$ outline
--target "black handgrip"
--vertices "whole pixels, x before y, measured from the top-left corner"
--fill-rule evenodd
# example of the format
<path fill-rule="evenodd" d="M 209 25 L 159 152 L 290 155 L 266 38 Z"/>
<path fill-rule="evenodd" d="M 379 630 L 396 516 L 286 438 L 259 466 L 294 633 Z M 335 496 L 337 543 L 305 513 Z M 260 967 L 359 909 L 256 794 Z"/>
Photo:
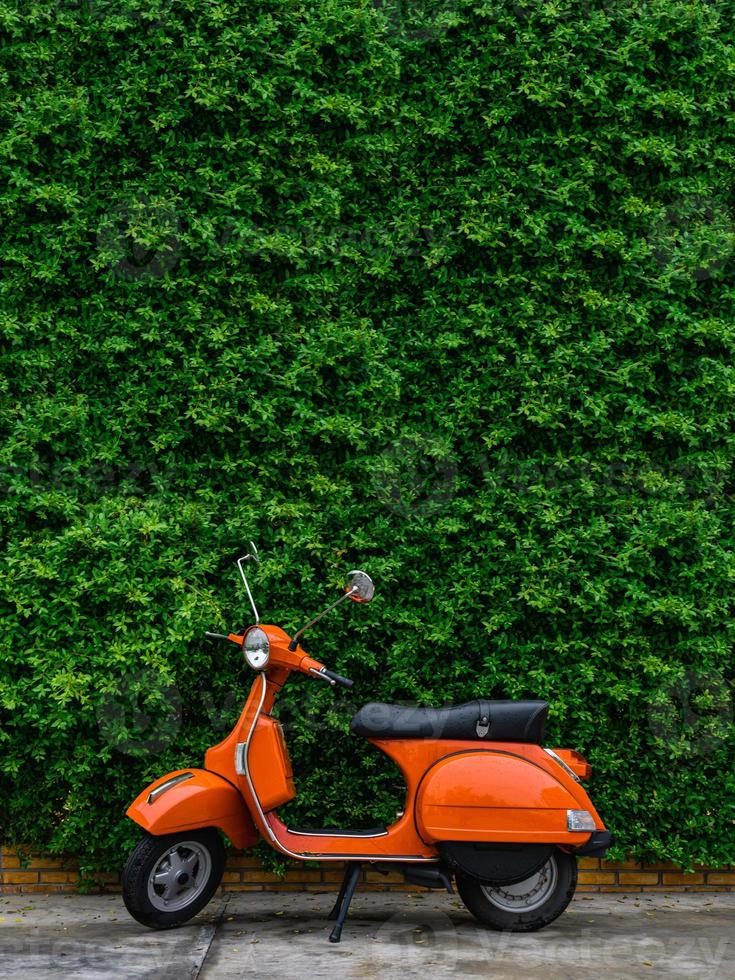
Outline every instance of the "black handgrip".
<path fill-rule="evenodd" d="M 352 680 L 342 676 L 328 669 L 324 668 L 321 673 L 335 683 L 347 688 L 352 688 L 354 683 Z"/>

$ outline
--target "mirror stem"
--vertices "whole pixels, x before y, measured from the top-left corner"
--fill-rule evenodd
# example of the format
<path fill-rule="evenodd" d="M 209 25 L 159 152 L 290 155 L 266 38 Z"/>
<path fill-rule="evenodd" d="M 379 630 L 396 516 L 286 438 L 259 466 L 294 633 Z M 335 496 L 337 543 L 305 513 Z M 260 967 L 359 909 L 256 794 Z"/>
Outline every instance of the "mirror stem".
<path fill-rule="evenodd" d="M 237 561 L 237 566 L 239 570 L 246 589 L 247 594 L 253 611 L 256 626 L 259 622 L 259 616 L 246 576 L 243 566 L 244 561 L 254 558 L 257 562 L 258 560 L 256 556 L 248 554 Z"/>
<path fill-rule="evenodd" d="M 324 616 L 356 591 L 356 587 L 346 591 L 335 601 L 314 618 L 299 629 L 292 639 L 288 648 L 291 652 L 295 651 L 298 645 L 299 639 L 304 632 L 320 620 Z"/>

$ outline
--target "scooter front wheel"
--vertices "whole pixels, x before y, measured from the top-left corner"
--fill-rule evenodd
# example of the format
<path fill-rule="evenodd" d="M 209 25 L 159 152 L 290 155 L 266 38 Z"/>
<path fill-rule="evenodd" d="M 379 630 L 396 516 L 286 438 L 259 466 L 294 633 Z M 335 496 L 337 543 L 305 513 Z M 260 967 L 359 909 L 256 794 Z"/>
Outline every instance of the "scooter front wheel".
<path fill-rule="evenodd" d="M 499 885 L 488 882 L 482 882 L 463 874 L 456 874 L 456 881 L 459 894 L 466 907 L 481 923 L 493 929 L 520 932 L 536 931 L 553 922 L 568 906 L 575 892 L 577 883 L 577 868 L 575 856 L 557 849 L 539 871 L 528 878 L 511 885 Z"/>
<path fill-rule="evenodd" d="M 130 914 L 143 925 L 158 929 L 171 928 L 189 920 L 205 907 L 212 897 L 221 880 L 225 863 L 225 853 L 222 841 L 217 831 L 211 828 L 161 836 L 146 835 L 132 852 L 123 873 L 122 886 L 123 900 Z"/>

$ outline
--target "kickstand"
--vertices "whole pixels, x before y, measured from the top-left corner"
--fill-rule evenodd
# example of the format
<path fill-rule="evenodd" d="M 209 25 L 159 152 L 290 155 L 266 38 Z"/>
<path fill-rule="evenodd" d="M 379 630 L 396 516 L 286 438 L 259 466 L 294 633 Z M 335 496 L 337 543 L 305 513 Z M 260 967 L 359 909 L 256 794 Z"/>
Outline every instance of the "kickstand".
<path fill-rule="evenodd" d="M 326 918 L 329 920 L 336 920 L 338 916 L 344 897 L 348 881 L 350 877 L 352 869 L 350 864 L 347 863 L 339 890 L 337 898 L 333 907 Z"/>
<path fill-rule="evenodd" d="M 328 916 L 329 920 L 337 919 L 329 937 L 330 943 L 339 943 L 343 926 L 356 888 L 361 869 L 361 864 L 356 862 L 347 865 L 336 903 Z"/>

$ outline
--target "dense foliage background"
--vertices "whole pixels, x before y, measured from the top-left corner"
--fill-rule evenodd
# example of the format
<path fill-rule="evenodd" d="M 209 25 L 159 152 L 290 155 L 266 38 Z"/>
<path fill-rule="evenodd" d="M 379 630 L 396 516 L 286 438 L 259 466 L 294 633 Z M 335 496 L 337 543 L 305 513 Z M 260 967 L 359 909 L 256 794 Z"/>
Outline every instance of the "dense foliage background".
<path fill-rule="evenodd" d="M 248 680 L 236 652 L 205 643 L 202 630 L 246 625 L 250 612 L 232 560 L 255 538 L 264 559 L 252 582 L 264 619 L 293 629 L 333 597 L 347 569 L 364 566 L 377 582 L 373 605 L 340 610 L 312 631 L 306 648 L 359 684 L 347 695 L 296 679 L 281 701 L 301 793 L 287 815 L 304 822 L 388 819 L 401 804 L 396 773 L 347 730 L 351 710 L 368 698 L 443 704 L 477 697 L 542 696 L 553 704 L 548 744 L 577 746 L 594 764 L 593 796 L 625 851 L 678 861 L 735 862 L 733 698 L 735 234 L 733 214 L 733 4 L 663 0 L 437 0 L 2 0 L 0 116 L 2 455 L 0 619 L 0 818 L 3 839 L 81 854 L 87 866 L 120 861 L 137 832 L 123 811 L 146 782 L 173 767 L 196 764 L 234 720 Z"/>

